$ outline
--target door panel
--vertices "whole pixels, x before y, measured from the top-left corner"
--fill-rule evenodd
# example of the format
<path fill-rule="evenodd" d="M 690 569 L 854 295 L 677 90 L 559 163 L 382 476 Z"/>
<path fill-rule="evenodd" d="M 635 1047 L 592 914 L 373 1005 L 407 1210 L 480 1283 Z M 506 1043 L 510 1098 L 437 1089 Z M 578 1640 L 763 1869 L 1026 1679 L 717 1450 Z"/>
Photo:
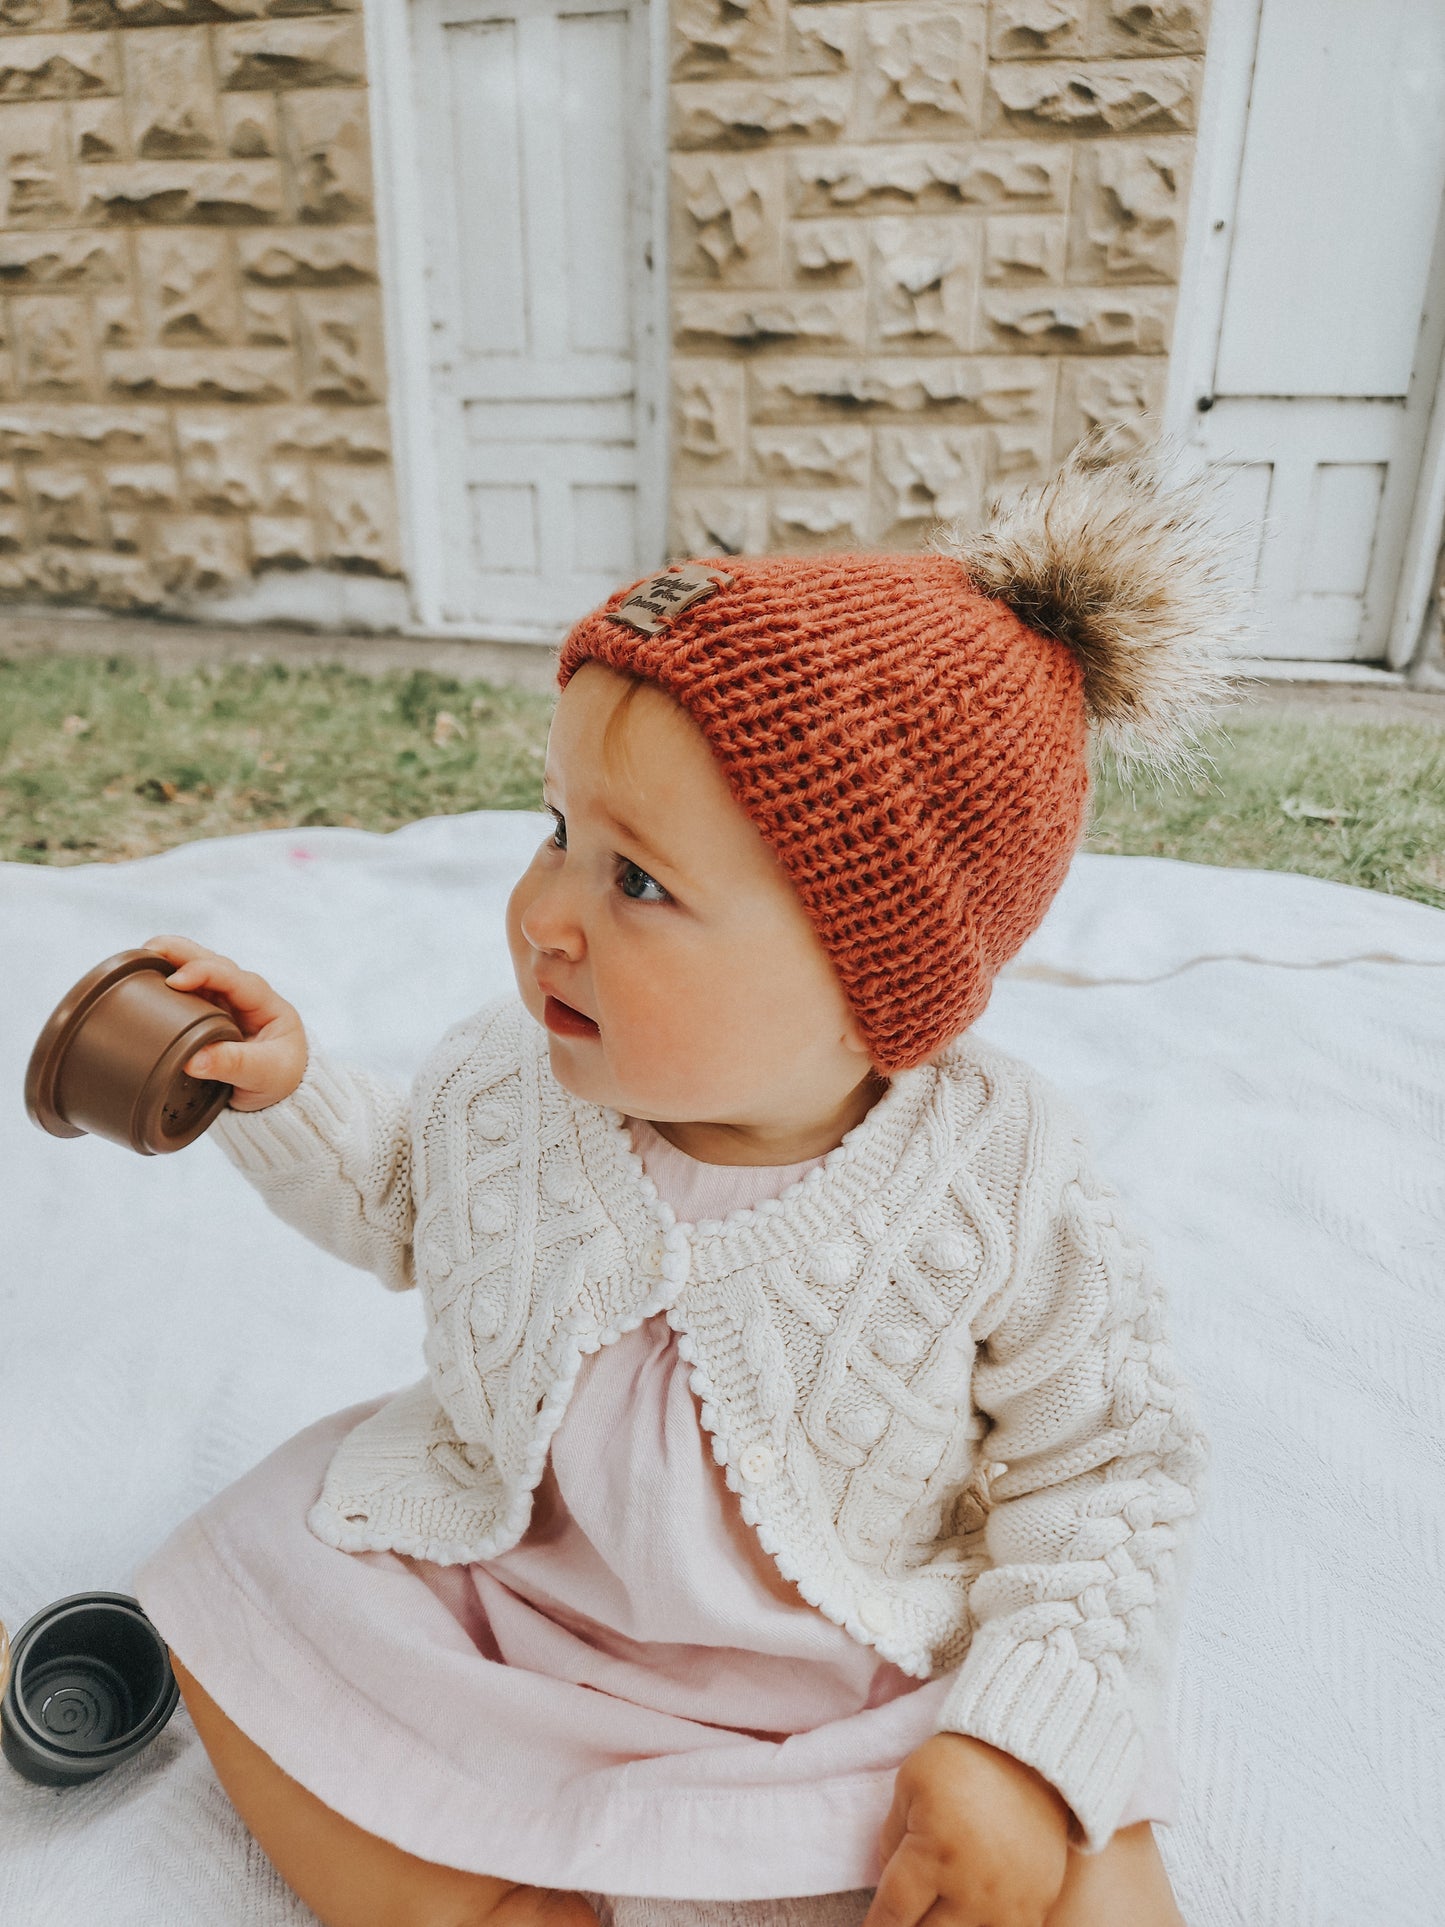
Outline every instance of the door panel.
<path fill-rule="evenodd" d="M 630 0 L 415 0 L 418 107 L 426 206 L 432 390 L 445 526 L 445 617 L 510 633 L 555 635 L 641 568 L 637 508 L 637 359 L 641 289 L 651 271 L 646 229 L 646 157 L 637 144 L 646 124 L 645 7 Z"/>
<path fill-rule="evenodd" d="M 1441 286 L 1442 203 L 1445 199 L 1445 2 L 1427 0 L 1262 0 L 1208 411 L 1199 415 L 1193 437 L 1206 455 L 1238 472 L 1232 498 L 1250 534 L 1260 652 L 1275 657 L 1369 661 L 1383 656 L 1440 348 L 1440 314 L 1426 315 L 1431 291 Z"/>

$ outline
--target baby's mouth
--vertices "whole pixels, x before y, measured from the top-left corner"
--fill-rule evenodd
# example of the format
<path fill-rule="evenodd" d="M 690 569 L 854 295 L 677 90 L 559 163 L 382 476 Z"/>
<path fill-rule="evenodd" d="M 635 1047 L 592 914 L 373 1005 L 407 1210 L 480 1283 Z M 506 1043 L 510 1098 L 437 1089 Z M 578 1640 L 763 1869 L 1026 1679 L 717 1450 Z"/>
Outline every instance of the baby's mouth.
<path fill-rule="evenodd" d="M 545 994 L 544 1011 L 544 1023 L 548 1029 L 567 1035 L 599 1035 L 599 1027 L 596 1022 L 585 1014 L 550 994 Z"/>

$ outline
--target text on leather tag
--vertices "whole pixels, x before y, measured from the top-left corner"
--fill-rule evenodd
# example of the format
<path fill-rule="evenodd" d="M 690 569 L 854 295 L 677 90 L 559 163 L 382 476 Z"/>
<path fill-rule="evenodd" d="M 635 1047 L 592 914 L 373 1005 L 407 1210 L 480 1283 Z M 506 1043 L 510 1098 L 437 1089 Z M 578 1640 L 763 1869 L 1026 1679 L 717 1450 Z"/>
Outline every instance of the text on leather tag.
<path fill-rule="evenodd" d="M 724 572 L 694 564 L 687 565 L 661 573 L 640 586 L 616 609 L 608 612 L 610 619 L 627 625 L 644 634 L 653 635 L 693 604 L 732 583 L 732 577 Z"/>

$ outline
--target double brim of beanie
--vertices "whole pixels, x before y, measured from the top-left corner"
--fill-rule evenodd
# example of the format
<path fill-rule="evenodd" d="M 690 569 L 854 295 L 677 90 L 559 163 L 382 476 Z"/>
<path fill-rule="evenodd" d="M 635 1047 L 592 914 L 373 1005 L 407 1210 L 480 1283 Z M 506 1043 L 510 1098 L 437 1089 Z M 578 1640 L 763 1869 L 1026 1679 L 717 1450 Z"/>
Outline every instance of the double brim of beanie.
<path fill-rule="evenodd" d="M 559 691 L 588 658 L 659 685 L 680 704 L 707 741 L 732 794 L 776 854 L 832 964 L 874 1066 L 886 1076 L 926 1061 L 983 1013 L 997 972 L 1035 930 L 1062 883 L 1085 826 L 1089 784 L 1083 668 L 1069 646 L 1027 625 L 1007 604 L 978 590 L 958 561 L 939 555 L 850 555 L 695 559 L 620 590 L 567 634 L 557 661 Z"/>

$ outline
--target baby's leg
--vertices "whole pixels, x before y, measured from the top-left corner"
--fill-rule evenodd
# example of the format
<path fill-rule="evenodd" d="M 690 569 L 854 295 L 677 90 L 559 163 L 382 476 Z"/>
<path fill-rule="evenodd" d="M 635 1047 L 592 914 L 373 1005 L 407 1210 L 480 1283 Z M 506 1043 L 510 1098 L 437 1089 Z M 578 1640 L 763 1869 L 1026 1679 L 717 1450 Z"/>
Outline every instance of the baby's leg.
<path fill-rule="evenodd" d="M 1186 1927 L 1174 1897 L 1150 1822 L 1146 1820 L 1118 1829 L 1099 1855 L 1070 1853 L 1064 1884 L 1044 1927 Z"/>
<path fill-rule="evenodd" d="M 171 1662 L 180 1691 L 225 1793 L 282 1878 L 327 1927 L 521 1927 L 597 1927 L 597 1915 L 581 1895 L 557 1893 L 437 1864 L 413 1855 L 349 1822 L 290 1777 L 218 1707 L 171 1653 Z"/>

